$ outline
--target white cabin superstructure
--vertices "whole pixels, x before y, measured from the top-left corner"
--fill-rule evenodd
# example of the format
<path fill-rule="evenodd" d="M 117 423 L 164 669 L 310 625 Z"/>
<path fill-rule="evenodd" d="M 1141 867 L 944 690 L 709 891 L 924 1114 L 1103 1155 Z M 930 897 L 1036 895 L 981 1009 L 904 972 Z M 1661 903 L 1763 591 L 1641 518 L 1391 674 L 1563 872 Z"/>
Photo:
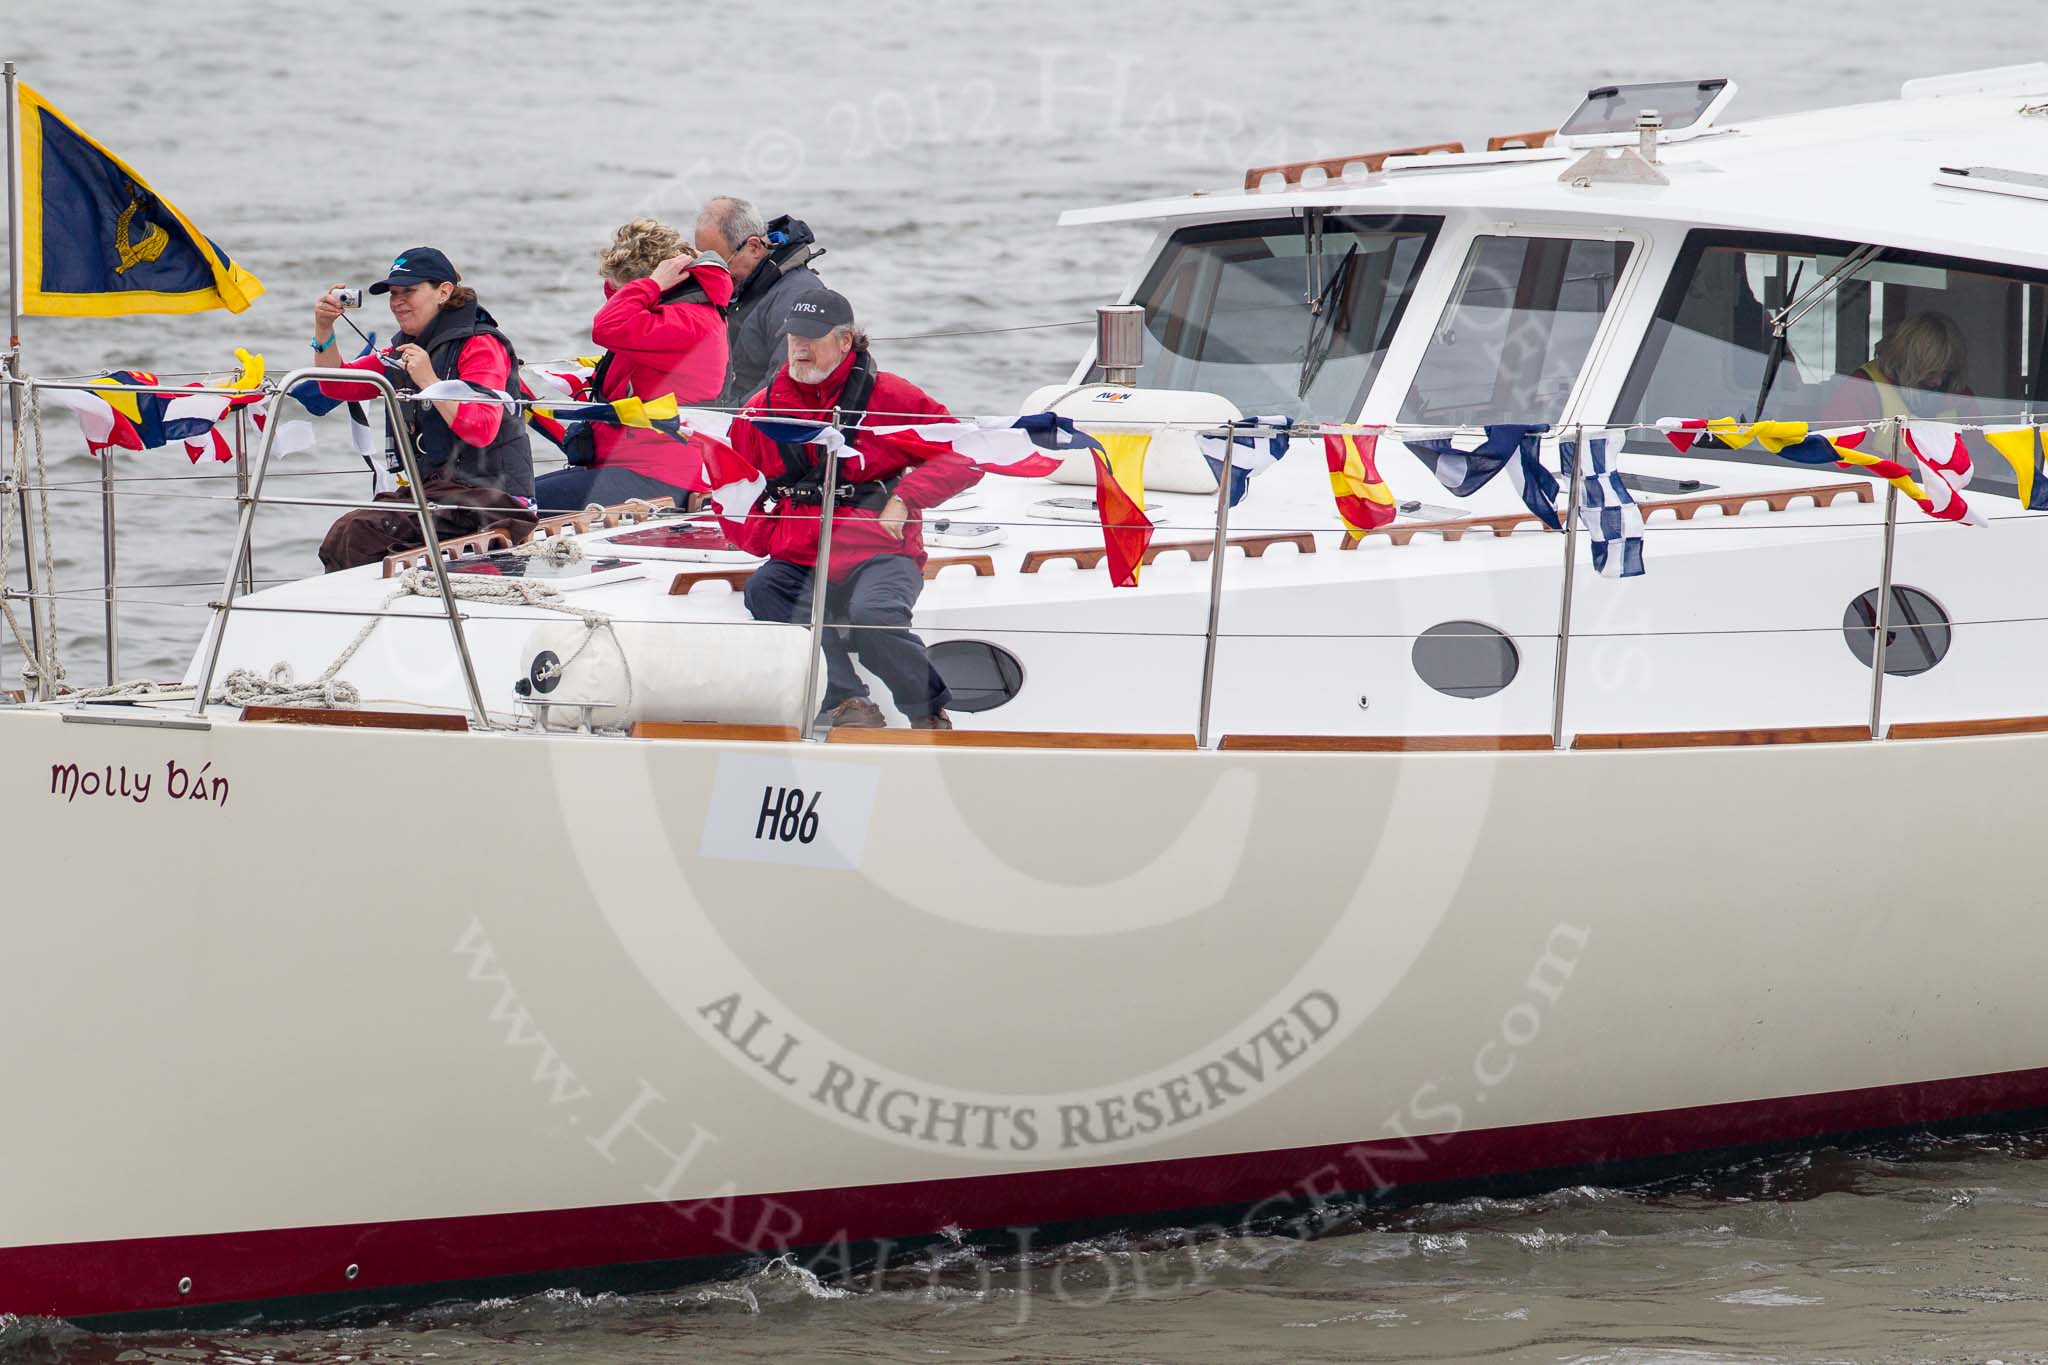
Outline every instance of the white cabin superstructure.
<path fill-rule="evenodd" d="M 1558 734 L 1852 724 L 1867 718 L 1870 668 L 1842 633 L 1860 593 L 1874 602 L 1884 554 L 1882 483 L 1727 449 L 1679 454 L 1648 425 L 1664 417 L 1822 418 L 1830 389 L 1857 384 L 1890 319 L 1929 310 L 1956 317 L 1971 352 L 1968 411 L 1927 411 L 1929 419 L 2028 422 L 2039 405 L 2048 292 L 2048 203 L 2030 195 L 1958 187 L 1942 168 L 1981 167 L 2048 178 L 2048 69 L 2027 68 L 1943 93 L 1714 128 L 1658 148 L 1664 186 L 1566 180 L 1574 149 L 1405 157 L 1366 177 L 1072 212 L 1064 223 L 1156 222 L 1161 230 L 1128 301 L 1145 306 L 1152 338 L 1138 385 L 1154 401 L 1180 390 L 1219 394 L 1237 413 L 1383 428 L 1378 467 L 1406 509 L 1391 530 L 1522 511 L 1508 478 L 1456 499 L 1397 440 L 1403 425 L 1448 428 L 1498 421 L 1549 422 L 1545 461 L 1576 427 L 1610 436 L 1649 516 L 1649 575 L 1629 582 L 1578 575 L 1572 611 L 1581 623 Z M 1412 735 L 1551 733 L 1564 545 L 1529 519 L 1511 536 L 1425 530 L 1346 553 L 1313 434 L 1233 509 L 1226 567 L 1209 734 Z M 1016 676 L 1009 700 L 955 717 L 962 725 L 1033 731 L 1194 731 L 1199 702 L 1216 500 L 1169 475 L 1148 483 L 1160 554 L 1134 592 L 1050 553 L 1100 547 L 1094 523 L 1045 520 L 1037 505 L 1070 489 L 987 477 L 947 517 L 999 528 L 1000 544 L 949 551 L 919 605 L 917 628 L 971 676 Z M 1986 535 L 1901 513 L 1895 576 L 1946 615 L 1924 635 L 1956 653 L 1888 684 L 1885 718 L 1913 722 L 2028 715 L 2039 709 L 2028 671 L 1973 665 L 2048 648 L 2026 565 L 2045 551 L 2002 463 L 1973 435 L 1979 473 L 1971 501 L 1997 520 Z M 295 607 L 378 611 L 391 587 L 373 568 L 268 590 L 233 624 L 222 666 L 319 676 L 359 627 L 359 619 L 272 614 Z M 640 558 L 639 577 L 573 593 L 574 605 L 636 622 L 747 620 L 735 586 L 749 556 L 610 547 L 628 528 L 588 538 L 591 552 Z M 427 677 L 423 626 L 392 623 L 341 673 L 369 697 L 460 709 L 458 673 Z M 489 706 L 512 717 L 532 611 L 476 606 L 469 634 Z M 1305 397 L 1294 392 L 1311 315 L 1298 293 L 1310 270 L 1339 271 L 1346 241 L 1362 246 L 1355 296 Z M 1467 647 L 1480 677 L 1442 692 L 1426 684 L 1411 658 L 1417 636 L 1466 621 L 1504 638 Z M 1764 412 L 1751 410 L 1764 365 L 1765 314 L 1801 301 Z M 1688 331 L 1673 302 L 1731 288 L 1705 302 L 1748 336 Z M 1087 416 L 1095 367 L 1085 359 L 1066 384 L 1032 396 Z M 1764 496 L 1847 483 L 1861 486 L 1775 507 Z M 1205 419 L 1181 417 L 1182 464 L 1213 489 L 1185 434 Z M 1533 336 L 1540 354 L 1518 375 L 1500 357 Z M 1130 425 L 1117 406 L 1097 405 L 1098 425 Z M 1812 300 L 1794 300 L 1833 271 L 1843 277 Z M 405 686 L 380 682 L 404 655 Z"/>

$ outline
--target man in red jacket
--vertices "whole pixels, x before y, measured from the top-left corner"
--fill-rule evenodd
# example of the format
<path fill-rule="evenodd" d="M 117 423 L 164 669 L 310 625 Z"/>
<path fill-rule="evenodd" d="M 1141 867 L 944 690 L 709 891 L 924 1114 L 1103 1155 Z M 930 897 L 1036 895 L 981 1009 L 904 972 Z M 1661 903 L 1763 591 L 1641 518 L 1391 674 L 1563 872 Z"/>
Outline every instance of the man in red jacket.
<path fill-rule="evenodd" d="M 876 370 L 847 300 L 828 289 L 794 304 L 784 366 L 748 404 L 746 415 L 771 423 L 827 423 L 837 427 L 848 444 L 839 452 L 826 601 L 826 624 L 824 641 L 827 675 L 823 717 L 830 725 L 875 728 L 885 724 L 848 652 L 882 680 L 913 728 L 952 729 L 944 707 L 950 696 L 920 640 L 907 630 L 923 580 L 922 513 L 978 482 L 981 471 L 961 455 L 904 448 L 862 429 L 948 419 L 947 410 L 907 380 Z M 826 461 L 825 445 L 775 439 L 784 432 L 743 421 L 733 425 L 733 447 L 766 475 L 768 486 L 733 539 L 745 549 L 769 558 L 745 585 L 745 603 L 756 620 L 808 623 L 815 578 Z"/>

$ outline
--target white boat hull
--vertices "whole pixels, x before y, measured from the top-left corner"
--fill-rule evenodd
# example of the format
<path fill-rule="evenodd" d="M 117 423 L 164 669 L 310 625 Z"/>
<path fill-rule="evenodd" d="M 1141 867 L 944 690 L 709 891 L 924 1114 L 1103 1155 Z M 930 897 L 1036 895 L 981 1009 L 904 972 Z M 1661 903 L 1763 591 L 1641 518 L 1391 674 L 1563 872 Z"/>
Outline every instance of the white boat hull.
<path fill-rule="evenodd" d="M 88 1318 L 316 1310 L 494 1285 L 672 1283 L 787 1250 L 825 1272 L 959 1232 L 1039 1243 L 1074 1227 L 1308 1216 L 1338 1197 L 1577 1178 L 1732 1149 L 2048 1107 L 2048 1000 L 2037 983 L 2045 930 L 2026 807 L 1984 796 L 2025 790 L 2048 757 L 2048 737 L 1611 752 L 1308 754 L 947 749 L 441 734 L 218 722 L 207 732 L 84 723 L 0 710 L 0 820 L 13 833 L 2 1078 L 19 1109 L 0 1139 L 0 1311 Z M 1912 810 L 1871 809 L 1870 792 L 1911 792 Z"/>

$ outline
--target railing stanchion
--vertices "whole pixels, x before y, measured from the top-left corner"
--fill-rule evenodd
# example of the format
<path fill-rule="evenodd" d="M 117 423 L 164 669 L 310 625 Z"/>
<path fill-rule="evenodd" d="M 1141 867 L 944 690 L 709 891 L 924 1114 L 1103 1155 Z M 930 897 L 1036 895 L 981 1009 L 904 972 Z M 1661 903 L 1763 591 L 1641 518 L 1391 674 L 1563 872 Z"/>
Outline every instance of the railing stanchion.
<path fill-rule="evenodd" d="M 1228 525 L 1234 456 L 1234 422 L 1222 427 L 1225 454 L 1223 466 L 1218 475 L 1216 522 L 1212 547 L 1209 597 L 1198 721 L 1198 747 L 1209 749 L 1222 596 L 1228 541 Z"/>
<path fill-rule="evenodd" d="M 106 647 L 106 681 L 109 686 L 115 685 L 120 679 L 117 565 L 116 489 L 113 460 L 110 449 L 100 451 L 102 508 L 103 595 Z"/>
<path fill-rule="evenodd" d="M 801 733 L 808 739 L 814 739 L 814 723 L 820 701 L 820 683 L 826 604 L 829 586 L 833 521 L 836 505 L 836 490 L 839 449 L 835 444 L 826 451 L 822 494 L 818 548 L 812 576 L 809 630 L 810 645 L 800 721 Z M 778 507 L 778 515 L 787 515 L 787 502 Z"/>
<path fill-rule="evenodd" d="M 1554 749 L 1564 748 L 1567 673 L 1576 565 L 1576 549 L 1584 463 L 1584 425 L 1573 428 L 1573 439 L 1568 446 L 1570 462 L 1567 502 L 1564 512 L 1564 557 L 1553 683 L 1551 734 Z"/>
<path fill-rule="evenodd" d="M 423 545 L 443 600 L 446 616 L 476 723 L 483 729 L 490 724 L 461 622 L 461 617 L 423 483 L 399 407 L 400 399 L 391 382 L 378 371 L 308 368 L 290 372 L 279 386 L 286 392 L 303 382 L 367 383 L 379 388 L 421 527 Z M 252 476 L 249 496 L 241 511 L 235 547 L 222 587 L 191 709 L 192 715 L 203 716 L 222 652 L 237 583 L 249 561 L 254 520 L 277 435 L 285 423 L 267 422 Z"/>
<path fill-rule="evenodd" d="M 24 571 L 24 579 L 30 631 L 30 648 L 33 652 L 34 700 L 47 700 L 51 694 L 51 681 L 45 666 L 46 612 L 54 610 L 54 602 L 45 597 L 36 554 L 37 542 L 27 467 L 13 467 L 11 447 L 6 480 L 14 480 Z M 18 361 L 10 357 L 5 377 L 9 392 L 10 438 L 17 446 L 21 441 L 22 389 L 28 382 L 13 367 Z"/>
<path fill-rule="evenodd" d="M 384 392 L 387 421 L 393 442 L 401 456 L 405 476 L 414 499 L 422 535 L 422 541 L 446 609 L 447 620 L 477 727 L 489 730 L 490 721 L 470 655 L 445 556 L 442 552 L 425 486 L 400 405 L 402 401 L 388 379 L 380 371 L 374 380 Z M 245 535 L 238 561 L 246 569 L 252 562 L 253 547 Z M 500 413 L 500 420 L 524 420 L 514 408 Z M 267 422 L 266 435 L 283 427 L 281 422 Z M 253 499 L 260 496 L 260 467 Z M 282 390 L 288 393 L 294 384 L 287 381 Z M 342 371 L 344 375 L 358 374 L 362 371 Z M 266 438 L 265 456 L 271 447 Z"/>
<path fill-rule="evenodd" d="M 1889 607 L 1893 581 L 1899 490 L 1894 484 L 1887 489 L 1880 581 L 1873 613 L 1872 668 L 1873 672 L 1870 707 L 1869 726 L 1872 740 L 1882 739 L 1882 709 L 1887 647 Z M 1896 462 L 1901 451 L 1901 429 L 1903 418 L 1890 418 L 1890 457 Z"/>
<path fill-rule="evenodd" d="M 247 445 L 247 407 L 239 407 L 235 410 L 236 426 L 235 457 L 238 507 L 246 505 L 249 495 L 249 469 Z M 242 586 L 245 594 L 254 592 L 253 546 L 244 563 Z"/>
<path fill-rule="evenodd" d="M 0 65 L 0 86 L 4 86 L 7 187 L 7 267 L 9 320 L 6 371 L 12 440 L 18 445 L 21 440 L 22 395 L 21 340 L 22 283 L 19 271 L 23 253 L 18 185 L 19 130 L 16 64 L 10 61 Z M 35 700 L 49 699 L 53 680 L 48 676 L 50 659 L 46 658 L 46 614 L 54 609 L 54 602 L 46 599 L 36 560 L 36 539 L 28 484 L 24 478 L 16 487 L 30 622 L 31 647 L 35 655 Z"/>

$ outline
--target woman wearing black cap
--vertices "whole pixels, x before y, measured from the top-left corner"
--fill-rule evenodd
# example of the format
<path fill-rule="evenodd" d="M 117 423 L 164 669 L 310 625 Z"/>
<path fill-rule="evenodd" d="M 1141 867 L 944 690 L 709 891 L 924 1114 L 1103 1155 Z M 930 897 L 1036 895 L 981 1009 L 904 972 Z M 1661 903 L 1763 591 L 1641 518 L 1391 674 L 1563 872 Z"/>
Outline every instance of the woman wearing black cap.
<path fill-rule="evenodd" d="M 437 506 L 434 529 L 441 538 L 471 535 L 499 525 L 515 530 L 534 521 L 534 476 L 528 433 L 520 412 L 497 403 L 438 400 L 401 406 L 429 502 Z M 339 368 L 381 370 L 404 392 L 416 392 L 443 380 L 461 380 L 487 392 L 511 393 L 519 367 L 514 347 L 441 251 L 421 246 L 396 257 L 387 278 L 370 286 L 372 294 L 387 294 L 398 332 L 391 348 L 339 364 Z M 319 551 L 328 572 L 372 563 L 422 543 L 417 516 L 410 511 L 357 509 L 334 522 Z M 335 345 L 334 324 L 344 309 L 332 291 L 315 303 L 312 347 L 319 363 L 327 363 Z M 372 385 L 321 383 L 322 394 L 345 401 L 367 401 L 380 395 Z M 377 500 L 412 502 L 410 493 L 381 493 Z"/>

